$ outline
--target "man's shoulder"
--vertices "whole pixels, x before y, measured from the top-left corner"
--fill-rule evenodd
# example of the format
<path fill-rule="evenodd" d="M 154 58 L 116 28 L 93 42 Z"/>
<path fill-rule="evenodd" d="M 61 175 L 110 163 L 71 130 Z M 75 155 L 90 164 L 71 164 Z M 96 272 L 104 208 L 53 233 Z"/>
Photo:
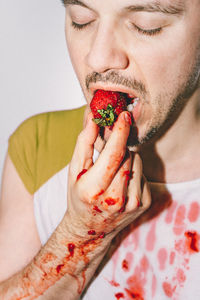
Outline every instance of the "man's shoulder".
<path fill-rule="evenodd" d="M 32 116 L 23 121 L 18 127 L 15 132 L 21 131 L 34 130 L 36 125 L 37 126 L 37 130 L 42 130 L 44 125 L 47 128 L 46 126 L 50 126 L 53 124 L 54 126 L 58 126 L 69 123 L 71 121 L 75 127 L 80 125 L 81 124 L 82 125 L 84 110 L 85 112 L 85 106 L 69 110 L 53 111 L 41 113 Z"/>
<path fill-rule="evenodd" d="M 29 192 L 33 193 L 45 182 L 52 176 L 68 164 L 71 159 L 75 145 L 77 137 L 83 126 L 83 117 L 85 109 L 85 106 L 79 108 L 68 110 L 50 112 L 38 114 L 29 118 L 22 123 L 11 136 L 9 140 L 9 145 L 8 152 L 20 176 Z"/>

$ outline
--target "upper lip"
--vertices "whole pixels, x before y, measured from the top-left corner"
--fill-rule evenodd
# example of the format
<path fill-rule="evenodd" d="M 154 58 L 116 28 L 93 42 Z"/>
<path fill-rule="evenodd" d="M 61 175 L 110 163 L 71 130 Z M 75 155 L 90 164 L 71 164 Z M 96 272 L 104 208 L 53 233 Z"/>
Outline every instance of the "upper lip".
<path fill-rule="evenodd" d="M 114 91 L 119 92 L 126 94 L 132 95 L 132 98 L 137 98 L 138 96 L 133 90 L 125 87 L 116 86 L 112 85 L 108 85 L 98 84 L 94 83 L 96 84 L 91 84 L 90 90 L 92 94 L 93 97 L 95 93 L 98 90 Z"/>

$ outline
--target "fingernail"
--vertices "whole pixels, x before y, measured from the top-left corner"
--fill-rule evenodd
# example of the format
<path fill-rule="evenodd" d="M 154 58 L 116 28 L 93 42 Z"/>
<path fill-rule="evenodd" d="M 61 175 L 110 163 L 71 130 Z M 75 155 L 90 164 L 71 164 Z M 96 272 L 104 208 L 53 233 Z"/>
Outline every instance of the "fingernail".
<path fill-rule="evenodd" d="M 127 111 L 124 115 L 124 118 L 126 122 L 130 125 L 132 125 L 132 121 L 131 114 L 128 112 Z"/>

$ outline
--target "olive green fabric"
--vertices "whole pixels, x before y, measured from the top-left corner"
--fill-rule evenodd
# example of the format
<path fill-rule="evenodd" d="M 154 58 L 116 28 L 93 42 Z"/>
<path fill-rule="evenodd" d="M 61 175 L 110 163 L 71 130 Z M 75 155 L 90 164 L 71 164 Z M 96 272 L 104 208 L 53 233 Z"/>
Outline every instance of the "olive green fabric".
<path fill-rule="evenodd" d="M 77 109 L 44 113 L 32 117 L 23 122 L 11 136 L 9 139 L 8 153 L 15 167 L 25 186 L 30 193 L 34 194 L 46 181 L 63 168 L 70 162 L 76 142 L 77 137 L 83 126 L 83 117 L 85 109 L 85 106 Z"/>

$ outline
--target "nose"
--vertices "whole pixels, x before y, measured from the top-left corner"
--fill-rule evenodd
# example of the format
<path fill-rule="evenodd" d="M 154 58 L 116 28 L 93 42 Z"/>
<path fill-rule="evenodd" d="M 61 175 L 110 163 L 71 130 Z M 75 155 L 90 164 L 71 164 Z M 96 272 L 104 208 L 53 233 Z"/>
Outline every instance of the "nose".
<path fill-rule="evenodd" d="M 86 58 L 88 66 L 94 71 L 99 73 L 103 73 L 110 70 L 120 70 L 126 69 L 129 63 L 128 56 L 121 41 L 120 34 L 117 33 L 117 30 L 114 29 L 114 26 L 107 26 L 99 25 L 98 31 L 97 31 L 92 39 L 91 45 L 88 54 Z"/>

